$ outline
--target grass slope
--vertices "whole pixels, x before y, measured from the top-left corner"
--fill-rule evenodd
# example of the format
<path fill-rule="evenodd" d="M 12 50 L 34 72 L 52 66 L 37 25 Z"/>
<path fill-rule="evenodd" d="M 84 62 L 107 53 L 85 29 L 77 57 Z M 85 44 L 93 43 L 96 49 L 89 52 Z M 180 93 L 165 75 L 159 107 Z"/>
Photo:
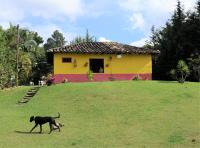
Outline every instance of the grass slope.
<path fill-rule="evenodd" d="M 161 148 L 176 147 L 184 148 L 193 147 L 200 147 L 200 83 L 187 83 L 183 84 L 154 81 L 131 81 L 129 82 L 114 82 L 92 83 L 85 83 L 63 84 L 41 88 L 37 95 L 27 104 L 21 105 L 15 104 L 25 93 L 30 87 L 22 87 L 9 90 L 0 91 L 0 147 L 30 148 L 45 147 L 79 147 L 83 148 L 108 147 L 126 147 L 135 148 L 145 147 L 150 148 L 163 147 Z M 61 130 L 61 132 L 54 132 L 49 135 L 49 129 L 48 125 L 43 125 L 43 134 L 38 134 L 39 126 L 32 135 L 27 133 L 33 126 L 33 123 L 29 123 L 29 119 L 30 115 L 51 115 L 56 116 L 58 111 L 61 113 L 61 118 L 58 120 L 66 125 Z M 195 138 L 195 142 L 191 141 Z"/>

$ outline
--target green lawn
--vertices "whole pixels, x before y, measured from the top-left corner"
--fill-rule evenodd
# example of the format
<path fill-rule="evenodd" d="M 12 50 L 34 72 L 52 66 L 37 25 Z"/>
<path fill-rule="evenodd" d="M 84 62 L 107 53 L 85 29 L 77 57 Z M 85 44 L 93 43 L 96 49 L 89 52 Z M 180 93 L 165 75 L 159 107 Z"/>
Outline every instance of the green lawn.
<path fill-rule="evenodd" d="M 138 148 L 187 148 L 200 147 L 200 83 L 191 83 L 179 84 L 175 82 L 147 81 L 131 81 L 127 82 L 113 82 L 91 83 L 72 83 L 56 85 L 48 87 L 43 87 L 29 103 L 21 105 L 15 104 L 25 93 L 31 87 L 22 87 L 0 91 L 0 148 L 10 147 L 19 148 L 42 148 L 47 147 L 58 148 L 62 147 L 99 148 L 125 148 L 123 147 Z M 39 126 L 32 135 L 27 133 L 35 124 L 29 122 L 30 115 L 49 115 L 56 116 L 59 111 L 62 117 L 58 120 L 66 125 L 58 132 L 53 132 L 49 135 L 49 129 L 48 124 L 44 125 L 42 134 L 38 134 Z"/>

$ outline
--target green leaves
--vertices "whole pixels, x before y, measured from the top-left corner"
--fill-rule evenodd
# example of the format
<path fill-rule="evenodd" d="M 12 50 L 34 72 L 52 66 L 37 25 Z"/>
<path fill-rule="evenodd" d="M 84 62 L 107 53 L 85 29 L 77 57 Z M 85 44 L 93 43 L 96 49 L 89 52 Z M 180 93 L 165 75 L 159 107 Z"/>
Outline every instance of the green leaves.
<path fill-rule="evenodd" d="M 170 73 L 172 77 L 173 78 L 177 80 L 181 83 L 185 83 L 184 82 L 186 78 L 190 73 L 190 71 L 186 63 L 182 60 L 180 60 L 177 65 L 177 69 L 172 69 L 170 72 Z"/>
<path fill-rule="evenodd" d="M 78 36 L 74 38 L 75 39 L 70 42 L 71 45 L 80 43 L 85 42 L 95 42 L 96 40 L 96 38 L 95 37 L 90 35 L 87 29 L 86 32 L 85 37 Z"/>
<path fill-rule="evenodd" d="M 18 72 L 20 85 L 23 84 L 27 84 L 31 76 L 32 76 L 33 70 L 37 72 L 33 72 L 37 74 L 39 69 L 35 68 L 35 64 L 39 61 L 44 61 L 45 59 L 45 53 L 43 47 L 39 47 L 39 46 L 43 41 L 43 39 L 35 32 L 29 30 L 25 28 L 19 28 L 19 31 L 17 26 L 10 24 L 10 27 L 4 31 L 1 26 L 0 29 L 0 88 L 9 87 L 16 83 L 15 82 L 17 77 Z M 17 63 L 17 55 L 18 57 L 18 66 Z M 18 53 L 17 51 L 18 48 Z"/>
<path fill-rule="evenodd" d="M 158 76 L 154 79 L 159 79 L 168 80 L 170 79 L 168 73 L 171 69 L 175 69 L 179 60 L 184 60 L 188 65 L 189 63 L 188 59 L 192 53 L 196 50 L 200 55 L 200 16 L 199 18 L 200 10 L 200 1 L 198 0 L 196 7 L 186 13 L 183 8 L 182 4 L 178 0 L 177 6 L 175 10 L 171 17 L 166 23 L 166 25 L 162 28 L 158 30 L 153 27 L 152 30 L 151 42 L 150 42 L 154 49 L 158 49 L 162 52 L 161 53 L 158 58 L 157 61 L 154 61 L 153 70 L 154 75 Z M 192 75 L 190 75 L 189 79 L 194 81 L 200 81 L 195 73 L 197 71 L 192 68 L 190 68 Z M 183 66 L 178 68 L 183 68 L 182 70 L 186 73 L 188 73 L 188 69 L 185 67 L 181 61 L 179 65 L 179 66 Z"/>
<path fill-rule="evenodd" d="M 55 30 L 51 36 L 51 37 L 47 39 L 47 43 L 44 44 L 44 47 L 45 51 L 52 48 L 64 46 L 66 42 L 65 39 L 65 38 L 62 33 L 61 33 L 57 30 Z"/>
<path fill-rule="evenodd" d="M 200 54 L 198 50 L 194 51 L 191 55 L 189 59 L 188 57 L 189 64 L 188 62 L 189 66 L 189 67 L 191 71 L 191 75 L 193 76 L 194 80 L 198 80 L 196 81 L 200 82 Z"/>
<path fill-rule="evenodd" d="M 181 73 L 189 74 L 189 69 L 185 62 L 182 60 L 181 59 L 178 63 L 177 67 L 177 71 Z"/>

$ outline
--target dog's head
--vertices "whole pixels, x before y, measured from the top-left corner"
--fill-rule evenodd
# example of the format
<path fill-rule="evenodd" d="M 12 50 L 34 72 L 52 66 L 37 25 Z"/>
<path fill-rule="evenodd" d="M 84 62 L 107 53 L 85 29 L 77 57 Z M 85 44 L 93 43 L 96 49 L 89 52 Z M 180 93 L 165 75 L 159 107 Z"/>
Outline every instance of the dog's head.
<path fill-rule="evenodd" d="M 30 122 L 34 121 L 34 116 L 31 116 L 30 118 Z"/>

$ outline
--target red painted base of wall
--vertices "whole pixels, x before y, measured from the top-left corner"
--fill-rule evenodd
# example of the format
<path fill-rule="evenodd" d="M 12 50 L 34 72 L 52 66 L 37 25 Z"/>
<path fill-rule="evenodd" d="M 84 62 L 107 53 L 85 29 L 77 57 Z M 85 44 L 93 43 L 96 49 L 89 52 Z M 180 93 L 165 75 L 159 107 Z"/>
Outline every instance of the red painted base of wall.
<path fill-rule="evenodd" d="M 54 83 L 60 83 L 64 81 L 66 79 L 70 82 L 84 82 L 93 81 L 95 82 L 100 81 L 104 81 L 121 80 L 132 80 L 134 77 L 139 76 L 140 79 L 145 80 L 151 80 L 152 78 L 152 74 L 111 74 L 113 75 L 109 74 L 93 74 L 93 80 L 88 80 L 87 75 L 88 74 L 57 74 L 55 75 L 54 76 Z"/>

